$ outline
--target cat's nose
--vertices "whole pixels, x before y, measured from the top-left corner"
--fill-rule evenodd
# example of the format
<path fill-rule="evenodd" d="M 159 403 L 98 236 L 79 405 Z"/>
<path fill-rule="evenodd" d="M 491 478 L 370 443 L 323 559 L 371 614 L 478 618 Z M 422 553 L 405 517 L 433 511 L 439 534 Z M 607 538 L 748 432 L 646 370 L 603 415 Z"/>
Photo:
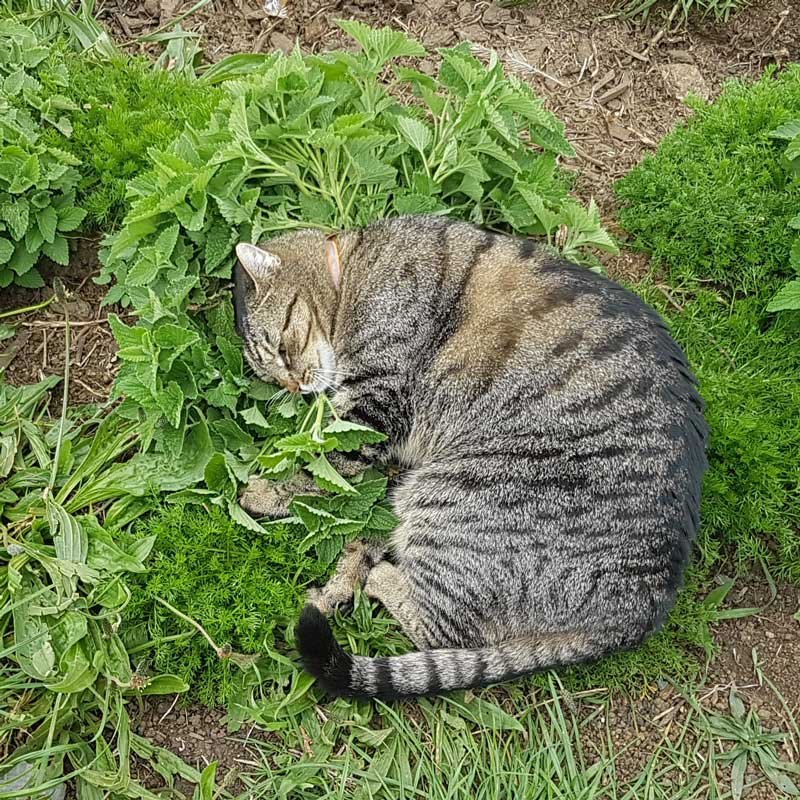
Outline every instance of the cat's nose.
<path fill-rule="evenodd" d="M 294 393 L 298 393 L 300 390 L 300 383 L 296 379 L 292 377 L 288 377 L 285 382 L 285 386 L 290 392 Z"/>

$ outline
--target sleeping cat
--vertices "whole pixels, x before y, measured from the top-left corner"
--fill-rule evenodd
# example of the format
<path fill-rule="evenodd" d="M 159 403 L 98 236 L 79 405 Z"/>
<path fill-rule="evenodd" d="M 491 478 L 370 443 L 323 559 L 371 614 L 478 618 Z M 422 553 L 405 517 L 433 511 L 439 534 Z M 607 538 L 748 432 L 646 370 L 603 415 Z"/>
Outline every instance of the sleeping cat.
<path fill-rule="evenodd" d="M 301 393 L 329 391 L 339 413 L 389 434 L 388 442 L 365 454 L 370 460 L 397 461 L 405 470 L 391 498 L 400 524 L 386 544 L 355 542 L 347 549 L 328 585 L 311 593 L 297 628 L 297 642 L 305 667 L 330 693 L 351 696 L 407 697 L 499 682 L 544 668 L 578 663 L 637 645 L 660 626 L 674 603 L 696 532 L 707 434 L 702 402 L 685 358 L 658 315 L 633 294 L 603 276 L 552 256 L 532 243 L 438 216 L 391 219 L 331 238 L 311 230 L 287 233 L 261 247 L 240 243 L 235 278 L 236 314 L 248 362 L 259 376 Z M 396 618 L 419 651 L 396 657 L 352 657 L 334 640 L 326 615 L 351 600 L 357 584 Z M 242 505 L 258 515 L 285 515 L 292 493 L 310 490 L 310 477 L 299 477 L 287 486 L 255 479 L 242 496 Z M 352 474 L 365 466 L 356 461 L 337 465 Z"/>

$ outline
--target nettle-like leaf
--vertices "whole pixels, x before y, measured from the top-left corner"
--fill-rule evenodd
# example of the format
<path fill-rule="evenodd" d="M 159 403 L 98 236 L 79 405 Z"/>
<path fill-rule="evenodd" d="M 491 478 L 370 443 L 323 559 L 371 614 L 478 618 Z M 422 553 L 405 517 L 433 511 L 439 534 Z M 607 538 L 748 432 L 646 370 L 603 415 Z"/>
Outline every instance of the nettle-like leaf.
<path fill-rule="evenodd" d="M 73 129 L 68 115 L 78 109 L 67 97 L 50 90 L 68 85 L 66 68 L 56 49 L 39 42 L 36 35 L 22 24 L 8 20 L 0 20 L 0 218 L 8 235 L 4 240 L 15 245 L 11 255 L 7 245 L 0 245 L 0 255 L 5 257 L 0 263 L 0 284 L 7 285 L 13 281 L 22 286 L 31 287 L 42 286 L 42 280 L 35 266 L 42 255 L 63 266 L 69 261 L 68 242 L 62 234 L 77 229 L 86 213 L 75 205 L 75 190 L 79 182 L 78 161 L 63 148 L 43 141 L 42 132 L 51 125 L 64 142 Z"/>

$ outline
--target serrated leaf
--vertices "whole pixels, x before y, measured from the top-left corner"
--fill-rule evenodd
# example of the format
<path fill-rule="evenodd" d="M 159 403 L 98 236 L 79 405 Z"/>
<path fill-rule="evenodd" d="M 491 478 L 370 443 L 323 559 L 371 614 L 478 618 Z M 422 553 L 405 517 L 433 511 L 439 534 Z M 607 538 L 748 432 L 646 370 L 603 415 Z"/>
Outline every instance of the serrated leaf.
<path fill-rule="evenodd" d="M 67 239 L 62 236 L 56 236 L 55 240 L 51 243 L 45 243 L 42 247 L 42 252 L 49 258 L 56 263 L 62 266 L 67 266 L 69 263 L 69 248 Z"/>
<path fill-rule="evenodd" d="M 419 152 L 424 154 L 432 139 L 432 134 L 428 126 L 418 120 L 411 117 L 399 117 L 397 120 L 397 126 L 402 136 Z"/>
<path fill-rule="evenodd" d="M 158 274 L 160 270 L 159 264 L 143 256 L 140 256 L 129 271 L 126 277 L 126 282 L 131 286 L 146 286 L 152 282 Z"/>
<path fill-rule="evenodd" d="M 8 240 L 0 236 L 0 264 L 5 264 L 10 260 L 14 252 L 15 248 L 14 244 Z"/>
<path fill-rule="evenodd" d="M 350 36 L 361 45 L 373 68 L 380 68 L 388 61 L 394 58 L 403 56 L 420 57 L 424 56 L 426 52 L 423 46 L 402 32 L 386 27 L 377 30 L 355 20 L 341 20 L 336 20 L 336 24 Z"/>
<path fill-rule="evenodd" d="M 72 206 L 58 211 L 58 215 L 57 230 L 63 232 L 69 232 L 78 228 L 87 214 L 86 210 Z"/>
<path fill-rule="evenodd" d="M 159 347 L 176 350 L 180 353 L 199 340 L 198 332 L 169 323 L 165 323 L 160 325 L 153 330 L 152 335 L 153 340 Z"/>
<path fill-rule="evenodd" d="M 335 436 L 337 443 L 336 449 L 345 452 L 357 450 L 365 444 L 376 444 L 387 440 L 385 435 L 365 426 L 344 419 L 334 419 L 323 430 L 324 434 Z"/>
<path fill-rule="evenodd" d="M 338 493 L 349 494 L 357 494 L 357 490 L 344 478 L 336 471 L 324 455 L 320 455 L 306 465 L 306 469 L 314 476 L 316 481 L 320 487 L 326 490 Z"/>
<path fill-rule="evenodd" d="M 13 238 L 19 240 L 24 236 L 29 224 L 29 205 L 28 201 L 24 196 L 11 201 L 7 201 L 0 209 L 0 218 L 6 222 Z"/>
<path fill-rule="evenodd" d="M 800 279 L 796 279 L 784 285 L 770 301 L 766 308 L 767 312 L 772 312 L 792 310 L 800 310 Z"/>
<path fill-rule="evenodd" d="M 53 242 L 55 238 L 58 221 L 58 216 L 56 211 L 51 205 L 38 212 L 36 216 L 38 228 L 44 240 L 49 243 Z"/>
<path fill-rule="evenodd" d="M 800 135 L 800 120 L 790 120 L 769 133 L 770 137 L 783 139 L 787 140 L 791 140 Z"/>
<path fill-rule="evenodd" d="M 246 423 L 262 429 L 263 430 L 270 430 L 271 427 L 268 421 L 258 407 L 255 405 L 239 413 Z"/>
<path fill-rule="evenodd" d="M 184 401 L 184 396 L 180 386 L 174 381 L 172 381 L 156 394 L 156 401 L 167 421 L 174 428 L 179 427 Z"/>

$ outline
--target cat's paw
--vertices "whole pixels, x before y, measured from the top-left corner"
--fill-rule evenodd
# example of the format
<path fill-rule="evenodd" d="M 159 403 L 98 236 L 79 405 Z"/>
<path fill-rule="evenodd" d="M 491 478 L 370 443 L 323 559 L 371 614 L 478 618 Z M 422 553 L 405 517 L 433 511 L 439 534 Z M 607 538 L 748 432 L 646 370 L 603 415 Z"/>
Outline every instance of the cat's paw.
<path fill-rule="evenodd" d="M 294 490 L 287 490 L 287 485 L 268 480 L 255 478 L 250 480 L 243 490 L 239 497 L 239 502 L 243 509 L 255 517 L 268 517 L 277 518 L 289 516 L 289 505 L 294 495 Z"/>
<path fill-rule="evenodd" d="M 289 505 L 294 497 L 301 494 L 319 494 L 320 490 L 309 475 L 301 472 L 284 481 L 273 481 L 252 477 L 239 496 L 240 505 L 249 513 L 256 517 L 264 517 L 279 518 L 288 516 L 290 512 Z"/>
<path fill-rule="evenodd" d="M 332 616 L 334 607 L 325 595 L 323 588 L 313 587 L 307 590 L 306 602 L 314 606 L 325 616 Z"/>

